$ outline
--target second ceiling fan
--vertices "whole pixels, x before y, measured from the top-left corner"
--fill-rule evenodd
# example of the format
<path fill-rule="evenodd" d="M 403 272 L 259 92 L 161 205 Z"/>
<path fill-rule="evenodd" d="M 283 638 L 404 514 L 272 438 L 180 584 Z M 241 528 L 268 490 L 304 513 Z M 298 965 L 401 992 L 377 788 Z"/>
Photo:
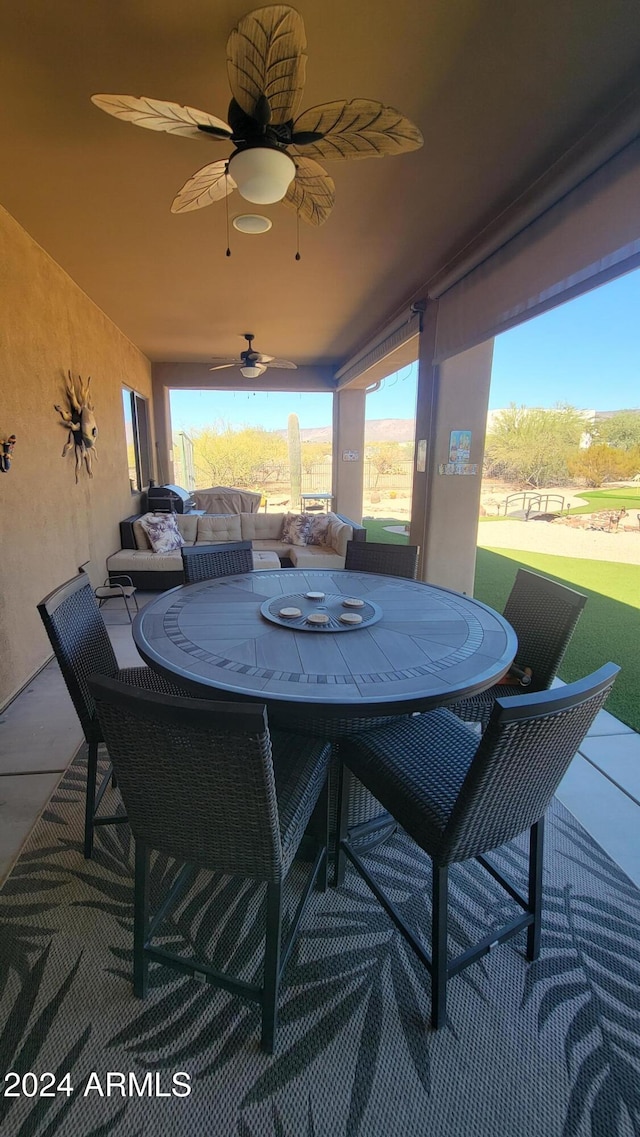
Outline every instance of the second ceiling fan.
<path fill-rule="evenodd" d="M 270 367 L 285 369 L 297 369 L 297 365 L 293 362 L 261 353 L 252 348 L 252 342 L 255 337 L 250 333 L 244 333 L 244 338 L 248 344 L 248 348 L 241 352 L 239 358 L 222 358 L 213 366 L 209 368 L 210 372 L 234 366 L 238 366 L 244 378 L 258 378 Z"/>

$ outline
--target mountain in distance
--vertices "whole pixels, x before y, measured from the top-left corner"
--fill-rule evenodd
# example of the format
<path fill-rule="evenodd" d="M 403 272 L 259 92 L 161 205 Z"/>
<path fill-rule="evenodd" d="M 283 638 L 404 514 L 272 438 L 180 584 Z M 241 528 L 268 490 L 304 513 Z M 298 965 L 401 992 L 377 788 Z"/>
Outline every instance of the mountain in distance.
<path fill-rule="evenodd" d="M 365 421 L 365 443 L 384 442 L 413 442 L 415 437 L 415 420 L 408 418 L 404 419 L 384 418 Z M 330 444 L 332 439 L 332 427 L 328 425 L 314 428 L 300 428 L 301 442 L 320 442 Z M 601 421 L 621 412 L 615 411 L 599 411 L 589 410 L 583 412 L 586 418 L 592 421 Z M 503 408 L 488 412 L 487 426 L 489 430 L 496 416 L 502 413 Z M 283 437 L 287 437 L 287 429 L 273 432 Z M 640 411 L 635 409 L 630 413 L 640 413 Z"/>
<path fill-rule="evenodd" d="M 387 419 L 368 420 L 365 424 L 365 442 L 413 442 L 415 434 L 415 421 L 411 419 Z M 300 428 L 301 442 L 324 442 L 331 443 L 332 435 L 332 426 L 327 426 L 313 428 Z M 286 436 L 287 430 L 281 430 L 274 433 Z"/>

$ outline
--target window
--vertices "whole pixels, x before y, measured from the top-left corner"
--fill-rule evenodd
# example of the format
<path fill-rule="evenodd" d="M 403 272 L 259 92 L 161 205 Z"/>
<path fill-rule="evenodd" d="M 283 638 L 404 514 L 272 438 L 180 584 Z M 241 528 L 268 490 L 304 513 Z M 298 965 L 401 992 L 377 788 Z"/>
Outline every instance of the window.
<path fill-rule="evenodd" d="M 147 400 L 130 389 L 123 388 L 122 393 L 129 479 L 132 492 L 138 492 L 149 485 L 151 469 L 150 456 L 150 444 Z"/>

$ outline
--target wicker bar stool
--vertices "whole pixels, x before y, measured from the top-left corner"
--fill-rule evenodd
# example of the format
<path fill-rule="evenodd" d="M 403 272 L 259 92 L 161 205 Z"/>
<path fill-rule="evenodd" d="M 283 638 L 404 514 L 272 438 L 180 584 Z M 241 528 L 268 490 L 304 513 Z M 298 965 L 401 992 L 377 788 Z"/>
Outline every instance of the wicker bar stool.
<path fill-rule="evenodd" d="M 181 689 L 146 666 L 135 668 L 119 668 L 114 651 L 88 576 L 83 571 L 52 592 L 37 605 L 42 620 L 81 725 L 88 748 L 84 843 L 84 857 L 91 858 L 95 826 L 125 822 L 127 817 L 119 814 L 97 816 L 97 810 L 111 778 L 111 765 L 97 786 L 98 748 L 104 741 L 88 684 L 89 676 L 96 673 L 136 686 L 163 693 L 180 693 Z"/>
<path fill-rule="evenodd" d="M 154 695 L 109 679 L 95 677 L 89 685 L 119 781 L 135 841 L 134 958 L 134 994 L 143 999 L 147 991 L 149 962 L 161 963 L 234 994 L 258 1002 L 262 1010 L 262 1048 L 274 1053 L 279 986 L 307 900 L 316 881 L 323 891 L 327 885 L 327 780 L 330 746 L 322 741 L 269 733 L 265 705 L 206 701 Z M 153 934 L 193 874 L 194 867 L 265 883 L 266 887 L 265 951 L 262 984 L 249 983 L 198 959 L 153 945 Z M 323 802 L 316 815 L 315 856 L 305 887 L 283 944 L 283 886 L 319 799 Z M 151 849 L 180 861 L 184 866 L 152 919 L 149 908 L 149 870 Z"/>
<path fill-rule="evenodd" d="M 417 546 L 407 545 L 397 545 L 378 542 L 352 540 L 347 543 L 345 563 L 346 570 L 376 573 L 404 577 L 410 579 L 416 579 L 419 548 Z"/>
<path fill-rule="evenodd" d="M 518 638 L 518 649 L 514 663 L 523 669 L 528 668 L 531 672 L 531 681 L 527 689 L 531 693 L 549 689 L 555 678 L 587 599 L 585 595 L 529 570 L 519 569 L 503 613 L 504 617 L 512 626 Z M 481 723 L 484 729 L 487 725 L 496 699 L 524 694 L 520 683 L 499 683 L 483 692 L 452 705 L 450 709 L 464 721 Z"/>
<path fill-rule="evenodd" d="M 348 837 L 344 812 L 346 791 L 341 792 L 339 866 L 348 857 L 431 975 L 432 1025 L 437 1030 L 446 1020 L 446 982 L 498 944 L 527 929 L 526 959 L 535 961 L 540 950 L 544 814 L 560 781 L 604 701 L 620 668 L 610 663 L 585 679 L 552 691 L 496 700 L 489 724 L 481 738 L 459 718 L 443 708 L 343 742 L 339 753 L 343 764 L 363 782 L 432 861 L 431 898 L 431 955 L 369 870 Z M 475 857 L 524 911 L 499 930 L 493 929 L 476 945 L 450 961 L 447 954 L 448 874 L 450 866 Z M 528 890 L 525 897 L 485 855 L 529 830 Z"/>
<path fill-rule="evenodd" d="M 252 547 L 250 541 L 235 542 L 190 546 L 183 546 L 181 550 L 184 574 L 186 584 L 191 584 L 228 575 L 234 575 L 253 571 Z"/>

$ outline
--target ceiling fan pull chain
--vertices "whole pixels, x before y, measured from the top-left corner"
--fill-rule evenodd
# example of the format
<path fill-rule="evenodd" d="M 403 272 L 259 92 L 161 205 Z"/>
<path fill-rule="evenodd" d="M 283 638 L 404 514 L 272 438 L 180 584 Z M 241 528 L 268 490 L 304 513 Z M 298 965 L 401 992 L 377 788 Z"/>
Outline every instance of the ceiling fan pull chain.
<path fill-rule="evenodd" d="M 230 242 L 229 211 L 229 200 L 228 177 L 228 169 L 225 169 L 225 185 L 227 192 L 225 197 L 226 215 L 226 227 L 227 243 L 226 256 L 231 257 Z"/>
<path fill-rule="evenodd" d="M 301 261 L 300 246 L 300 213 L 299 208 L 296 212 L 296 242 L 297 250 L 295 256 L 295 261 Z"/>

